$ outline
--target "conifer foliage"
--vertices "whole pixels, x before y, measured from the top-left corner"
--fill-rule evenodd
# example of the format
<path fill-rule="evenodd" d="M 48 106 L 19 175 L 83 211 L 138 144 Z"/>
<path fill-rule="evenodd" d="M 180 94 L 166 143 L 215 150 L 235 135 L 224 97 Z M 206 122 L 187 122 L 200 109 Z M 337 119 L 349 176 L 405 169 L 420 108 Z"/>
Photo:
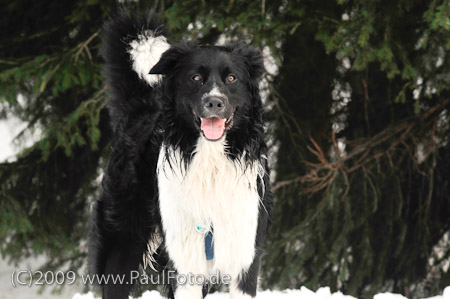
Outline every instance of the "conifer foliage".
<path fill-rule="evenodd" d="M 266 74 L 262 85 L 266 98 L 269 135 L 271 139 L 276 203 L 273 223 L 264 258 L 262 286 L 283 288 L 304 285 L 313 289 L 324 286 L 356 296 L 368 297 L 383 290 L 399 292 L 412 297 L 433 295 L 449 283 L 450 233 L 450 0 L 412 0 L 242 1 L 155 0 L 151 1 L 120 1 L 133 11 L 154 10 L 166 24 L 170 42 L 186 39 L 196 39 L 202 43 L 214 43 L 221 40 L 243 40 L 259 47 L 274 58 L 279 71 Z M 99 177 L 112 143 L 106 106 L 107 99 L 101 73 L 100 49 L 102 20 L 120 4 L 112 0 L 54 1 L 17 0 L 3 3 L 0 15 L 0 118 L 20 118 L 27 126 L 17 138 L 18 144 L 32 133 L 37 134 L 36 142 L 22 150 L 16 160 L 0 164 L 0 252 L 15 262 L 28 255 L 45 253 L 53 257 L 46 268 L 56 269 L 64 266 L 76 270 L 85 262 L 87 217 L 90 205 L 99 187 Z"/>

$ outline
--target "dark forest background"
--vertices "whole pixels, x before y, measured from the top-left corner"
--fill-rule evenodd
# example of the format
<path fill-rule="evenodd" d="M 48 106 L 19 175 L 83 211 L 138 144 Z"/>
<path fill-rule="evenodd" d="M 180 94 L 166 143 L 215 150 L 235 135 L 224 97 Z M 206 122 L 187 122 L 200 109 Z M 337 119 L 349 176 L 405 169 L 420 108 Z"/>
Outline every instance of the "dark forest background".
<path fill-rule="evenodd" d="M 303 0 L 246 1 L 157 0 L 122 2 L 133 11 L 154 10 L 166 25 L 170 43 L 184 39 L 195 39 L 202 43 L 213 44 L 220 39 L 246 41 L 263 50 L 264 55 L 278 67 L 278 71 L 267 73 L 262 84 L 266 102 L 274 177 L 272 188 L 276 196 L 276 209 L 264 259 L 261 284 L 263 288 L 297 288 L 303 284 L 312 290 L 324 285 L 351 295 L 367 298 L 377 292 L 392 291 L 414 298 L 438 294 L 445 285 L 450 285 L 449 261 L 450 255 L 450 0 L 349 0 L 325 1 Z M 46 269 L 80 269 L 86 261 L 87 218 L 90 206 L 98 191 L 99 178 L 112 145 L 108 116 L 105 105 L 108 100 L 102 79 L 100 51 L 102 22 L 118 5 L 117 1 L 84 0 L 76 1 L 22 0 L 6 1 L 0 0 L 0 118 L 18 117 L 28 125 L 16 138 L 20 145 L 32 131 L 38 134 L 37 141 L 20 152 L 15 161 L 0 163 L 0 250 L 3 257 L 15 262 L 25 257 L 43 254 L 50 256 Z"/>

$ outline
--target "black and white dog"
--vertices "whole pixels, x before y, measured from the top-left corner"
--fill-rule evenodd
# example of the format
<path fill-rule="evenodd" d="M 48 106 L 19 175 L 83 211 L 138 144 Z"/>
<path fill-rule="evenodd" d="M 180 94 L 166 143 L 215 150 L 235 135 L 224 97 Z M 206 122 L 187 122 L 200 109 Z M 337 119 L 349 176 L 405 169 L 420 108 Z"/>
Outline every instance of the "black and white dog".
<path fill-rule="evenodd" d="M 170 46 L 154 17 L 136 18 L 123 12 L 112 16 L 105 26 L 103 52 L 107 88 L 111 98 L 109 108 L 115 143 L 103 178 L 101 195 L 93 208 L 89 240 L 90 260 L 96 274 L 105 276 L 120 275 L 126 279 L 121 283 L 102 283 L 103 298 L 128 298 L 132 282 L 130 273 L 139 269 L 139 265 L 175 271 L 176 276 L 201 275 L 207 278 L 218 272 L 231 278 L 230 289 L 232 299 L 255 297 L 262 249 L 269 224 L 272 207 L 272 196 L 269 189 L 269 174 L 264 137 L 263 109 L 257 82 L 264 70 L 260 52 L 249 46 L 239 43 L 222 46 L 198 46 L 188 41 Z M 203 299 L 202 285 L 172 280 L 169 287 L 169 297 L 180 299 Z"/>

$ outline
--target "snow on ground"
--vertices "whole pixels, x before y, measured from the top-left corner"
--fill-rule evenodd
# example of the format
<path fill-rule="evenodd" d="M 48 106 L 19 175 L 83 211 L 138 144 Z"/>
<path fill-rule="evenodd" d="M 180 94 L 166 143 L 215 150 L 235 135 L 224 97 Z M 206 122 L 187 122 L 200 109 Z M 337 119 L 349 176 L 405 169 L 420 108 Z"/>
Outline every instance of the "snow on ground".
<path fill-rule="evenodd" d="M 299 290 L 271 291 L 268 290 L 264 291 L 260 291 L 257 295 L 256 299 L 307 299 L 355 299 L 355 297 L 345 295 L 340 292 L 332 293 L 331 292 L 329 287 L 323 287 L 314 292 L 302 286 Z M 381 293 L 374 296 L 373 299 L 408 299 L 400 294 L 385 293 Z M 139 299 L 165 299 L 156 291 L 146 291 Z M 227 299 L 231 297 L 228 293 L 215 293 L 207 296 L 206 299 Z M 86 294 L 75 294 L 72 299 L 99 299 L 90 292 Z M 450 285 L 444 289 L 443 295 L 429 298 L 427 299 L 450 299 Z"/>

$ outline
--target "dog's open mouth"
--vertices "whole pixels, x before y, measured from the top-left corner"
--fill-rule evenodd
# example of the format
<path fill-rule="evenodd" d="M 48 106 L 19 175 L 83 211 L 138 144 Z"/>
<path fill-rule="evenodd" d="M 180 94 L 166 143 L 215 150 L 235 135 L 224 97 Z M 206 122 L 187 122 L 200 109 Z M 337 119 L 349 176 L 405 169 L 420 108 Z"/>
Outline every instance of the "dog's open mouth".
<path fill-rule="evenodd" d="M 233 114 L 227 119 L 217 117 L 205 118 L 199 118 L 198 122 L 201 130 L 206 139 L 211 140 L 209 141 L 214 141 L 218 140 L 223 137 L 225 131 L 231 128 L 233 124 Z"/>

